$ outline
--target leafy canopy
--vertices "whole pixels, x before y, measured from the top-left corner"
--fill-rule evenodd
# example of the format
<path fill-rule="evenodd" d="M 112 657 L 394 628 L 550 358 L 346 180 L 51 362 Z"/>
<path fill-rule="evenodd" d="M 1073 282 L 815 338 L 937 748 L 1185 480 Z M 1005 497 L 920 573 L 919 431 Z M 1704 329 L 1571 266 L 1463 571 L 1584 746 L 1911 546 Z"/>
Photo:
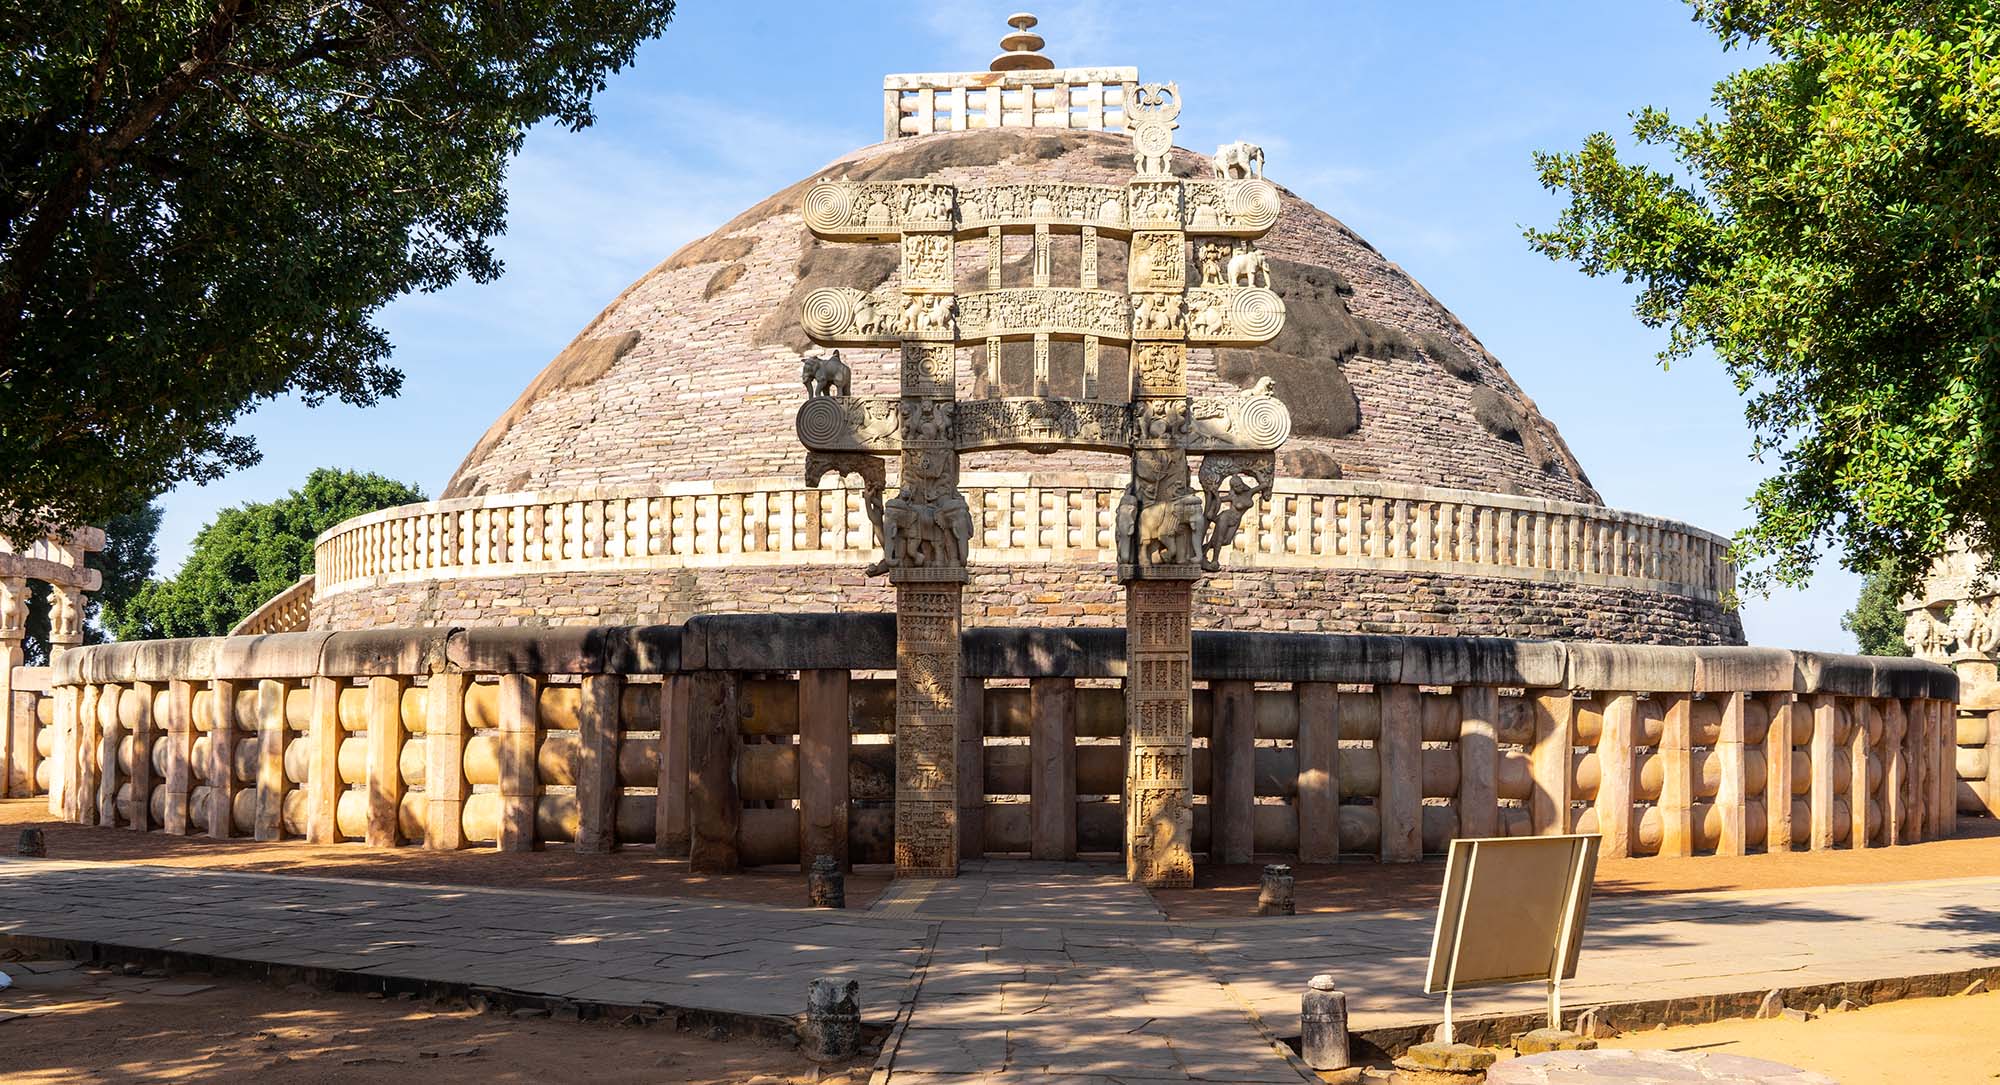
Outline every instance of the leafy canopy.
<path fill-rule="evenodd" d="M 1655 157 L 1671 157 L 1685 176 L 1621 159 L 1610 135 L 1592 134 L 1575 153 L 1536 155 L 1542 183 L 1570 199 L 1552 229 L 1527 231 L 1535 248 L 1595 276 L 1618 275 L 1640 287 L 1635 309 L 1642 322 L 1669 331 L 1662 362 L 1708 346 L 1726 366 L 1746 399 L 1757 458 L 1777 461 L 1751 500 L 1757 520 L 1736 539 L 1747 587 L 1803 583 L 1829 546 L 1855 571 L 1893 567 L 1898 584 L 1909 584 L 1960 531 L 1985 547 L 2000 519 L 1996 434 L 2000 434 L 2000 16 L 1991 0 L 1692 0 L 1693 12 L 1730 48 L 1762 45 L 1776 58 L 1721 80 L 1712 97 L 1718 114 L 1684 125 L 1652 107 L 1634 113 L 1634 136 Z"/>
<path fill-rule="evenodd" d="M 506 3 L 412 3 L 405 0 L 207 0 L 200 2 L 0 0 L 0 532 L 21 537 L 111 517 L 182 481 L 206 481 L 258 459 L 253 441 L 228 429 L 251 404 L 284 394 L 363 405 L 397 393 L 402 375 L 388 364 L 389 342 L 371 316 L 393 297 L 501 273 L 487 240 L 505 227 L 504 167 L 530 127 L 548 120 L 575 130 L 592 123 L 591 99 L 672 16 L 673 0 L 512 0 Z"/>
<path fill-rule="evenodd" d="M 1865 578 L 1854 607 L 1843 616 L 1842 625 L 1855 636 L 1860 652 L 1867 655 L 1908 656 L 1913 653 L 1904 638 L 1905 618 L 1899 606 L 1903 594 L 1898 585 L 1901 578 L 1894 569 L 1878 567 Z"/>
<path fill-rule="evenodd" d="M 374 510 L 426 500 L 422 491 L 379 475 L 320 468 L 309 475 L 303 487 L 276 500 L 226 509 L 197 533 L 188 559 L 172 578 L 148 580 L 126 604 L 105 607 L 104 622 L 120 640 L 223 635 L 264 602 L 314 570 L 313 542 L 320 533 L 345 520 Z"/>

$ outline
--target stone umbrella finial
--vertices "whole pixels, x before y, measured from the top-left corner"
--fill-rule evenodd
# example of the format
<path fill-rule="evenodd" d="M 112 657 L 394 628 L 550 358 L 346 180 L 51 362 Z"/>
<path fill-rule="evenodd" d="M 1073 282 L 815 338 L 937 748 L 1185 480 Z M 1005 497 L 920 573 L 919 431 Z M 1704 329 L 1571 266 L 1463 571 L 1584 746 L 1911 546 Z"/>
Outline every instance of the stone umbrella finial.
<path fill-rule="evenodd" d="M 1041 36 L 1032 32 L 1039 20 L 1035 15 L 1023 12 L 1010 15 L 1006 23 L 1015 30 L 1002 38 L 1000 45 L 1004 51 L 991 62 L 990 70 L 994 72 L 1036 70 L 1052 70 L 1055 66 L 1053 61 L 1039 53 L 1046 43 Z"/>

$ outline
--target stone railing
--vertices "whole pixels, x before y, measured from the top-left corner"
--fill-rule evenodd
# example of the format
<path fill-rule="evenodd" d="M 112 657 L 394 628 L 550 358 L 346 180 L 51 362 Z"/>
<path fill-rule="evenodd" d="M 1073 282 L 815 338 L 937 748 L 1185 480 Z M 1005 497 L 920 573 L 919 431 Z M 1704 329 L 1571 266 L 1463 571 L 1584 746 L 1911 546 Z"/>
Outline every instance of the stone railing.
<path fill-rule="evenodd" d="M 811 564 L 862 566 L 875 559 L 876 544 L 861 488 L 807 486 L 779 478 L 735 482 L 493 495 L 403 506 L 356 517 L 329 530 L 316 541 L 317 595 L 323 598 L 356 588 L 450 577 Z M 1735 574 L 1724 538 L 1671 521 L 1579 503 L 1384 483 L 1279 479 L 1271 499 L 1260 502 L 1222 558 L 1225 567 L 1243 569 L 1367 569 L 1527 579 L 1657 591 L 1716 603 L 1733 592 Z M 961 483 L 975 523 L 970 558 L 973 565 L 1116 562 L 1115 516 L 1125 480 L 1111 476 L 966 473 Z"/>
<path fill-rule="evenodd" d="M 315 597 L 315 574 L 307 574 L 299 579 L 296 583 L 273 596 L 230 630 L 229 635 L 240 636 L 305 631 L 309 626 L 312 604 Z"/>
<path fill-rule="evenodd" d="M 1136 67 L 990 72 L 894 74 L 884 78 L 884 140 L 970 129 L 1010 127 L 1104 130 L 1123 130 L 1125 106 L 1138 79 Z"/>
<path fill-rule="evenodd" d="M 65 652 L 53 669 L 54 710 L 46 733 L 57 807 L 72 821 L 186 832 L 436 848 L 651 845 L 708 869 L 795 863 L 823 853 L 886 863 L 894 843 L 894 621 L 890 615 L 703 616 L 681 626 L 376 630 L 104 645 Z M 1411 861 L 1459 836 L 1602 831 L 1608 856 L 1868 847 L 1937 838 L 1954 831 L 1954 676 L 1929 662 L 1744 648 L 1684 648 L 1449 638 L 1196 632 L 1195 850 L 1234 863 L 1262 853 L 1325 863 L 1344 853 Z M 955 763 L 963 853 L 1063 858 L 1121 847 L 1123 631 L 989 628 L 967 631 Z"/>
<path fill-rule="evenodd" d="M 45 667 L 17 667 L 12 670 L 6 703 L 0 707 L 0 796 L 18 798 L 47 793 L 50 781 L 50 767 L 46 759 L 53 749 L 53 702 L 49 696 L 49 669 Z"/>

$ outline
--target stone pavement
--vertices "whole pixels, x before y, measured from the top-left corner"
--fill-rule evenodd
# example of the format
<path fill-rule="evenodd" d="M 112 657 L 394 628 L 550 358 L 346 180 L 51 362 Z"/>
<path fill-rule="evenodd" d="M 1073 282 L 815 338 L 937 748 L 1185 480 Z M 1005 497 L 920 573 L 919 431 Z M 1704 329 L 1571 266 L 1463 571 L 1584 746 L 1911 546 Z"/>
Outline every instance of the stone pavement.
<path fill-rule="evenodd" d="M 500 987 L 547 996 L 782 1016 L 800 1010 L 808 978 L 832 975 L 860 980 L 865 1018 L 898 1025 L 876 1079 L 900 1085 L 949 1081 L 1300 1081 L 1302 1076 L 1268 1039 L 1297 1032 L 1298 993 L 1312 973 L 1336 974 L 1359 1030 L 1437 1020 L 1438 1002 L 1419 991 L 1432 923 L 1429 913 L 1393 912 L 1199 923 L 1172 923 L 1108 866 L 975 862 L 955 882 L 899 882 L 867 912 L 806 911 L 683 899 L 435 886 L 88 863 L 0 860 L 0 932 Z M 1579 976 L 1565 999 L 1575 1005 L 1937 973 L 2000 965 L 2000 877 L 1922 883 L 1604 898 L 1594 902 Z M 1459 1000 L 1461 1015 L 1536 1010 L 1544 998 L 1537 986 L 1470 992 Z"/>

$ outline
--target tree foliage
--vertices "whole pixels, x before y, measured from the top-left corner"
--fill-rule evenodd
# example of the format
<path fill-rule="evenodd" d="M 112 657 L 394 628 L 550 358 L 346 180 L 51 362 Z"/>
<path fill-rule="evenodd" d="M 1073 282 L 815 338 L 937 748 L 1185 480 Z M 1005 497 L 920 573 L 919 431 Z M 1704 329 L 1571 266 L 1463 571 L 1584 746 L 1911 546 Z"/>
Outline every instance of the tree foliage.
<path fill-rule="evenodd" d="M 85 595 L 83 633 L 85 644 L 103 643 L 107 636 L 103 616 L 106 608 L 114 611 L 130 602 L 154 571 L 156 560 L 156 538 L 162 515 L 160 506 L 147 504 L 132 512 L 110 518 L 104 525 L 106 544 L 103 551 L 87 554 L 86 565 L 100 572 L 100 590 Z M 28 665 L 38 666 L 48 663 L 51 602 L 48 584 L 33 581 L 25 622 L 24 657 Z"/>
<path fill-rule="evenodd" d="M 126 604 L 105 609 L 105 623 L 121 640 L 223 635 L 272 596 L 313 571 L 315 537 L 342 521 L 378 509 L 426 500 L 422 491 L 376 474 L 319 468 L 311 473 L 303 486 L 274 501 L 226 509 L 197 533 L 187 560 L 171 578 L 147 581 Z"/>
<path fill-rule="evenodd" d="M 2000 16 L 1991 0 L 1693 0 L 1692 8 L 1728 47 L 1764 46 L 1776 59 L 1735 73 L 1714 87 L 1715 114 L 1685 125 L 1652 107 L 1635 112 L 1633 132 L 1649 156 L 1672 158 L 1684 175 L 1621 159 L 1610 134 L 1592 134 L 1575 153 L 1537 155 L 1542 182 L 1570 200 L 1551 229 L 1527 231 L 1540 252 L 1640 286 L 1635 309 L 1642 322 L 1668 331 L 1662 362 L 1708 347 L 1728 369 L 1745 396 L 1756 456 L 1776 463 L 1752 498 L 1756 521 L 1736 539 L 1749 587 L 1803 583 L 1830 546 L 1856 571 L 1890 567 L 1904 584 L 1920 574 L 1956 532 L 1988 544 L 2000 513 L 2000 155 Z"/>
<path fill-rule="evenodd" d="M 671 17 L 673 0 L 514 0 L 508 3 L 410 3 L 405 0 L 206 0 L 200 3 L 0 0 L 0 531 L 18 536 L 105 519 L 183 481 L 205 481 L 257 459 L 254 443 L 229 427 L 253 403 L 284 394 L 363 405 L 397 393 L 401 379 L 373 313 L 397 295 L 500 274 L 487 240 L 505 227 L 504 167 L 530 127 L 547 120 L 576 130 L 592 122 L 591 99 Z"/>
<path fill-rule="evenodd" d="M 1900 586 L 1904 578 L 1893 568 L 1879 568 L 1866 575 L 1854 607 L 1843 615 L 1842 626 L 1855 635 L 1859 650 L 1862 654 L 1888 656 L 1908 656 L 1913 653 L 1904 639 L 1905 619 L 1899 605 L 1904 593 Z"/>

